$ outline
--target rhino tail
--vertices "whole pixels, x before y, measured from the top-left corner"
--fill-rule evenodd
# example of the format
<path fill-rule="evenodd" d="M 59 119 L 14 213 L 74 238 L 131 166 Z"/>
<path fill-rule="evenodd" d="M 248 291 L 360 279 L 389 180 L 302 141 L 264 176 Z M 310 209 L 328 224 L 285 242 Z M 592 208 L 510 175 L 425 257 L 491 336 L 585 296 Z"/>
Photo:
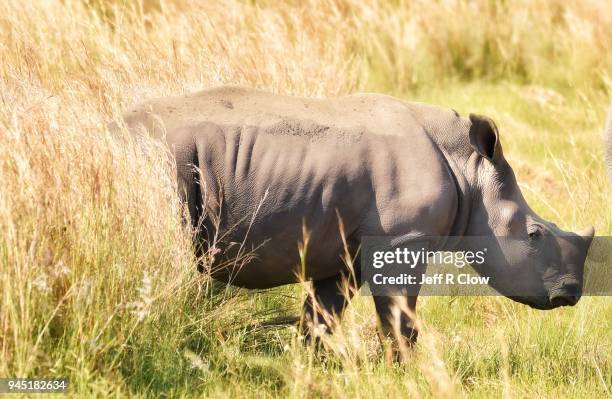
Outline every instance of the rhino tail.
<path fill-rule="evenodd" d="M 604 137 L 605 143 L 605 154 L 608 179 L 609 184 L 612 185 L 612 105 L 609 106 L 605 127 Z"/>

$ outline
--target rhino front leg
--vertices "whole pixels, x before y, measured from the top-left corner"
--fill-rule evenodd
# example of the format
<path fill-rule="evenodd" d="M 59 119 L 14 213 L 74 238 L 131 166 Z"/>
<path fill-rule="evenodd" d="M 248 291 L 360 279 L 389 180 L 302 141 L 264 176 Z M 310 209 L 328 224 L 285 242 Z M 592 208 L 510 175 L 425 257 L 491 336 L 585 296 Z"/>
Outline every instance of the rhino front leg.
<path fill-rule="evenodd" d="M 307 343 L 313 342 L 313 338 L 317 343 L 321 334 L 331 333 L 341 320 L 343 314 L 351 299 L 360 286 L 360 277 L 351 273 L 345 272 L 329 278 L 315 281 L 312 284 L 312 291 L 307 297 L 304 303 L 304 308 L 301 323 L 301 328 Z"/>
<path fill-rule="evenodd" d="M 407 356 L 416 343 L 418 336 L 418 330 L 416 316 L 416 309 L 417 299 L 420 289 L 420 283 L 419 285 L 411 286 L 410 289 L 399 287 L 386 287 L 381 291 L 377 292 L 373 297 L 377 314 L 379 319 L 381 332 L 381 340 L 383 344 L 390 343 L 388 354 L 394 361 L 400 361 Z M 425 272 L 426 265 L 419 264 L 412 270 L 411 275 L 418 276 Z M 420 244 L 408 244 L 407 248 L 414 248 L 421 247 Z M 397 275 L 402 269 L 398 269 L 393 275 Z"/>
<path fill-rule="evenodd" d="M 377 314 L 379 318 L 383 340 L 391 342 L 391 352 L 395 360 L 399 360 L 404 350 L 412 348 L 417 343 L 418 331 L 416 325 L 416 310 L 417 296 L 374 296 L 374 301 Z"/>

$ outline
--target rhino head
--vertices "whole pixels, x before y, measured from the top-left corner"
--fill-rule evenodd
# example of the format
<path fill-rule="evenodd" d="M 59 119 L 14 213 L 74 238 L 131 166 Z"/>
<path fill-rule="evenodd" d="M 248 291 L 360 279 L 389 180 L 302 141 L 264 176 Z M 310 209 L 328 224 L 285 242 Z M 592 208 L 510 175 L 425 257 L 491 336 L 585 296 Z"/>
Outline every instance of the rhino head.
<path fill-rule="evenodd" d="M 484 264 L 472 265 L 481 274 L 490 276 L 490 285 L 505 296 L 538 309 L 550 309 L 562 306 L 574 306 L 582 295 L 583 271 L 585 260 L 594 232 L 593 226 L 577 232 L 567 232 L 560 229 L 552 222 L 545 220 L 530 208 L 519 189 L 513 170 L 504 157 L 497 128 L 491 119 L 470 114 L 469 142 L 473 150 L 465 165 L 465 174 L 468 179 L 472 198 L 472 204 L 466 229 L 464 246 L 474 250 L 479 246 L 488 246 Z M 487 237 L 479 241 L 478 237 Z"/>

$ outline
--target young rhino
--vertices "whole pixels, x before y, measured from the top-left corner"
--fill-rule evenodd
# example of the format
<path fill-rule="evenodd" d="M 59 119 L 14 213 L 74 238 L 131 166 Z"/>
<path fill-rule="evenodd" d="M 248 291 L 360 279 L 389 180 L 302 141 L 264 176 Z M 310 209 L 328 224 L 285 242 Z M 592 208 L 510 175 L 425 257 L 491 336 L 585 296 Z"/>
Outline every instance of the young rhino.
<path fill-rule="evenodd" d="M 467 119 L 450 110 L 409 102 L 378 94 L 357 94 L 334 99 L 312 99 L 281 96 L 244 88 L 222 87 L 184 96 L 154 100 L 140 104 L 125 114 L 124 121 L 133 133 L 146 129 L 150 135 L 164 139 L 176 158 L 179 195 L 187 203 L 191 221 L 197 233 L 195 245 L 198 254 L 215 254 L 213 263 L 204 265 L 216 279 L 247 288 L 264 288 L 293 283 L 304 277 L 311 280 L 318 307 L 309 299 L 304 303 L 306 318 L 319 323 L 330 323 L 324 314 L 340 316 L 355 289 L 344 293 L 339 287 L 349 272 L 341 257 L 346 247 L 356 254 L 363 236 L 397 236 L 401 245 L 425 241 L 429 250 L 463 250 L 470 246 L 468 237 L 487 236 L 498 244 L 488 249 L 487 262 L 477 267 L 480 273 L 495 276 L 495 290 L 538 309 L 550 309 L 564 305 L 575 305 L 580 297 L 584 262 L 594 231 L 592 227 L 569 234 L 535 214 L 523 198 L 512 170 L 503 155 L 498 130 L 490 119 L 472 114 Z M 373 298 L 383 331 L 392 335 L 394 296 L 403 296 L 410 311 L 400 315 L 400 335 L 412 344 L 417 335 L 413 318 L 417 297 L 398 289 Z M 509 256 L 502 241 L 510 238 L 518 249 Z M 360 277 L 347 279 L 354 289 L 362 283 Z"/>

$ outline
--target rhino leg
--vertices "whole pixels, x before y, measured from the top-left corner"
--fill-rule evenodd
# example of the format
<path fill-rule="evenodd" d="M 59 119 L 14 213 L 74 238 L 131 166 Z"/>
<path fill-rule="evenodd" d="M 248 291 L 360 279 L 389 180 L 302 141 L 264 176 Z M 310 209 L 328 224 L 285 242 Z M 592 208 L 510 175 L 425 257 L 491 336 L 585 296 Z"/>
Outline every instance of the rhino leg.
<path fill-rule="evenodd" d="M 416 326 L 415 316 L 417 297 L 413 296 L 395 297 L 397 296 L 374 296 L 374 301 L 377 314 L 380 322 L 383 338 L 391 340 L 393 356 L 397 361 L 399 359 L 403 348 L 411 348 L 416 344 L 418 333 Z M 407 306 L 407 309 L 400 305 L 397 312 L 393 310 L 398 306 L 398 300 L 405 300 L 404 304 Z"/>
<path fill-rule="evenodd" d="M 388 287 L 378 295 L 373 297 L 377 314 L 379 319 L 382 335 L 380 339 L 390 343 L 390 353 L 394 361 L 400 361 L 407 355 L 409 350 L 416 344 L 418 336 L 418 332 L 416 320 L 416 312 L 417 296 L 420 290 L 420 286 L 412 288 L 408 294 L 403 288 Z M 413 270 L 413 275 L 420 275 L 425 272 L 425 265 L 417 265 Z"/>
<path fill-rule="evenodd" d="M 335 327 L 340 321 L 343 313 L 353 296 L 360 286 L 360 279 L 359 275 L 356 276 L 351 273 L 345 272 L 329 278 L 321 280 L 313 281 L 311 294 L 307 296 L 304 305 L 303 317 L 301 323 L 303 333 L 307 343 L 311 343 L 314 335 L 316 343 L 321 333 L 331 333 Z"/>
<path fill-rule="evenodd" d="M 204 261 L 204 257 L 210 249 L 211 245 L 215 245 L 215 235 L 217 230 L 215 225 L 205 213 L 206 204 L 204 202 L 205 197 L 202 186 L 203 177 L 200 168 L 200 164 L 196 144 L 187 139 L 186 142 L 177 144 L 174 149 L 176 162 L 178 195 L 181 203 L 187 205 L 188 215 L 188 220 L 183 220 L 183 224 L 189 223 L 194 232 L 193 239 L 193 246 L 197 261 L 197 268 L 200 273 L 205 272 Z"/>

